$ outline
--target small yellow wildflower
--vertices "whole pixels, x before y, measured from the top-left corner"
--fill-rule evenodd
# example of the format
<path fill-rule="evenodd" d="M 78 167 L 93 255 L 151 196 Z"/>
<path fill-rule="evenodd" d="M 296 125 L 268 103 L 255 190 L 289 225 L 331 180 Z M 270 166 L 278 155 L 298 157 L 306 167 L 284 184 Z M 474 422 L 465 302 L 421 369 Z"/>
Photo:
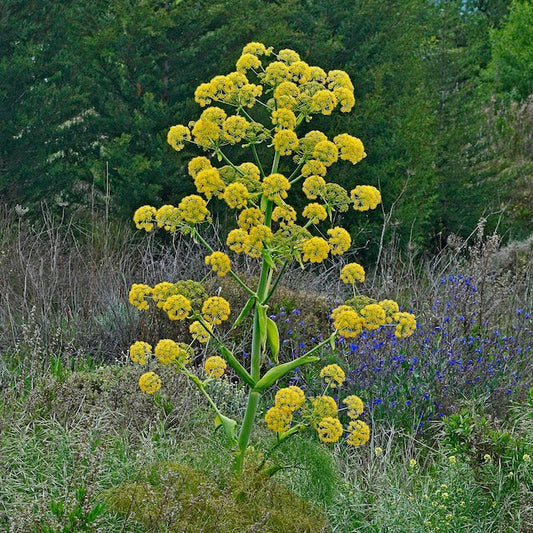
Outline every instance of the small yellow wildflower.
<path fill-rule="evenodd" d="M 360 185 L 351 191 L 351 199 L 354 204 L 354 210 L 362 211 L 366 211 L 370 209 L 374 209 L 381 201 L 381 194 L 375 187 L 363 185 Z"/>
<path fill-rule="evenodd" d="M 344 133 L 336 136 L 333 140 L 340 151 L 340 159 L 349 161 L 353 164 L 355 164 L 362 160 L 366 155 L 363 144 L 361 140 L 348 134 Z"/>
<path fill-rule="evenodd" d="M 179 294 L 177 295 L 173 295 L 168 298 L 163 305 L 163 309 L 167 314 L 170 320 L 185 320 L 189 315 L 192 309 L 191 302 L 184 296 Z"/>
<path fill-rule="evenodd" d="M 211 378 L 217 379 L 221 377 L 224 373 L 227 367 L 227 363 L 222 357 L 218 356 L 212 356 L 207 358 L 204 364 L 204 370 L 207 376 Z"/>
<path fill-rule="evenodd" d="M 241 209 L 246 207 L 250 195 L 248 190 L 246 186 L 239 182 L 235 182 L 228 185 L 225 189 L 222 197 L 230 208 L 236 209 Z"/>
<path fill-rule="evenodd" d="M 315 175 L 324 177 L 327 173 L 327 169 L 325 165 L 320 161 L 313 159 L 311 159 L 302 166 L 301 173 L 304 177 L 307 177 Z"/>
<path fill-rule="evenodd" d="M 355 103 L 355 100 L 353 92 L 346 88 L 337 88 L 333 90 L 333 91 L 337 100 L 340 105 L 340 112 L 347 113 L 351 111 Z"/>
<path fill-rule="evenodd" d="M 363 307 L 360 312 L 361 315 L 364 319 L 364 327 L 369 330 L 375 330 L 386 323 L 386 314 L 384 309 L 380 305 L 376 304 L 370 304 Z"/>
<path fill-rule="evenodd" d="M 288 109 L 280 108 L 282 109 L 275 110 L 272 114 L 272 122 L 275 127 L 277 131 L 284 129 L 293 130 L 296 125 L 296 116 L 292 110 Z"/>
<path fill-rule="evenodd" d="M 244 73 L 248 70 L 253 70 L 261 68 L 261 62 L 257 56 L 249 53 L 245 53 L 237 60 L 236 65 L 236 70 L 239 72 Z"/>
<path fill-rule="evenodd" d="M 265 420 L 267 427 L 273 431 L 278 432 L 284 432 L 289 430 L 290 424 L 292 420 L 292 414 L 290 410 L 286 408 L 282 407 L 277 407 L 275 406 L 270 408 L 267 412 L 265 416 Z"/>
<path fill-rule="evenodd" d="M 311 100 L 311 106 L 310 108 L 311 112 L 318 112 L 324 115 L 330 115 L 336 106 L 337 104 L 337 99 L 334 93 L 330 91 L 324 89 L 316 92 L 313 96 Z"/>
<path fill-rule="evenodd" d="M 449 456 L 449 458 L 448 459 L 450 464 L 456 464 L 457 461 L 456 456 Z"/>
<path fill-rule="evenodd" d="M 342 403 L 343 403 L 347 406 L 348 410 L 347 414 L 350 419 L 356 419 L 362 414 L 364 407 L 363 401 L 359 397 L 355 395 L 350 395 L 344 399 Z M 377 448 L 375 452 L 377 455 Z"/>
<path fill-rule="evenodd" d="M 492 457 L 488 454 L 486 454 L 485 453 L 484 458 L 485 463 L 488 463 L 492 461 Z"/>
<path fill-rule="evenodd" d="M 347 309 L 343 309 L 334 314 L 332 313 L 334 327 L 342 337 L 349 338 L 353 338 L 357 336 L 361 333 L 364 322 L 364 320 L 352 307 Z M 341 307 L 347 307 L 346 305 Z"/>
<path fill-rule="evenodd" d="M 338 409 L 337 405 L 335 401 L 332 397 L 328 396 L 319 396 L 311 399 L 311 403 L 313 407 L 311 415 L 313 419 L 317 422 L 325 417 L 338 417 Z"/>
<path fill-rule="evenodd" d="M 338 158 L 338 148 L 333 142 L 326 140 L 317 143 L 314 148 L 313 153 L 313 158 L 321 162 L 327 167 L 328 167 L 337 162 Z"/>
<path fill-rule="evenodd" d="M 231 144 L 234 144 L 241 141 L 246 135 L 249 126 L 249 122 L 243 117 L 236 115 L 228 117 L 224 122 L 223 127 L 224 136 L 225 140 Z"/>
<path fill-rule="evenodd" d="M 133 284 L 130 290 L 129 295 L 129 300 L 130 304 L 134 306 L 140 310 L 149 310 L 149 305 L 146 301 L 146 297 L 151 296 L 152 292 L 152 288 L 150 286 L 143 284 Z"/>
<path fill-rule="evenodd" d="M 230 312 L 230 307 L 228 302 L 224 298 L 215 296 L 207 299 L 202 306 L 202 315 L 205 321 L 211 324 L 220 324 L 229 318 Z"/>
<path fill-rule="evenodd" d="M 331 237 L 327 240 L 330 246 L 330 250 L 332 255 L 340 255 L 346 252 L 350 248 L 351 244 L 351 239 L 350 235 L 344 228 L 340 227 L 335 227 L 327 230 L 327 234 Z"/>
<path fill-rule="evenodd" d="M 238 228 L 230 231 L 227 237 L 226 243 L 231 250 L 237 253 L 243 253 L 246 245 L 248 241 L 248 233 L 242 229 Z"/>
<path fill-rule="evenodd" d="M 321 84 L 324 84 L 327 76 L 325 71 L 321 68 L 316 66 L 310 66 L 309 69 L 309 81 L 317 82 Z"/>
<path fill-rule="evenodd" d="M 194 179 L 195 186 L 198 192 L 205 195 L 208 200 L 214 195 L 222 197 L 225 189 L 225 185 L 222 179 L 221 179 L 219 171 L 215 168 L 209 168 L 200 171 Z"/>
<path fill-rule="evenodd" d="M 308 261 L 314 263 L 320 263 L 326 259 L 330 250 L 330 247 L 327 241 L 320 237 L 312 237 L 304 241 L 302 245 L 303 257 L 303 261 Z"/>
<path fill-rule="evenodd" d="M 190 195 L 183 198 L 178 206 L 181 218 L 186 222 L 193 224 L 195 224 L 203 222 L 209 214 L 206 201 L 201 197 L 197 195 Z"/>
<path fill-rule="evenodd" d="M 349 434 L 346 440 L 347 444 L 356 447 L 363 445 L 367 443 L 370 437 L 370 428 L 364 421 L 360 420 L 352 420 L 348 426 L 348 430 Z"/>
<path fill-rule="evenodd" d="M 414 315 L 410 313 L 404 312 L 399 312 L 394 314 L 393 319 L 397 323 L 395 331 L 395 336 L 398 338 L 404 338 L 408 337 L 412 335 L 416 329 L 417 324 Z"/>
<path fill-rule="evenodd" d="M 175 364 L 179 366 L 182 366 L 186 364 L 190 361 L 190 353 L 183 347 L 186 346 L 169 339 L 161 339 L 155 347 L 154 354 L 162 365 L 166 365 Z"/>
<path fill-rule="evenodd" d="M 213 271 L 217 273 L 218 276 L 224 276 L 231 270 L 231 266 L 229 257 L 225 253 L 218 251 L 216 251 L 211 254 L 205 257 L 205 264 L 210 265 Z"/>
<path fill-rule="evenodd" d="M 296 221 L 297 215 L 296 211 L 291 207 L 293 206 L 285 205 L 275 207 L 272 213 L 272 221 L 279 222 L 282 227 L 293 223 Z"/>
<path fill-rule="evenodd" d="M 292 412 L 298 410 L 302 406 L 305 401 L 305 395 L 303 391 L 299 387 L 295 386 L 290 386 L 290 387 L 279 389 L 275 396 L 275 406 L 281 408 L 287 409 Z"/>
<path fill-rule="evenodd" d="M 167 142 L 177 151 L 181 151 L 184 147 L 184 141 L 191 141 L 191 135 L 190 130 L 185 126 L 181 125 L 171 126 L 167 136 Z"/>
<path fill-rule="evenodd" d="M 264 179 L 262 185 L 263 193 L 268 199 L 278 203 L 280 202 L 280 199 L 285 199 L 288 195 L 287 191 L 290 189 L 290 184 L 287 178 L 281 174 L 277 173 L 268 175 Z"/>
<path fill-rule="evenodd" d="M 337 442 L 343 433 L 343 428 L 341 422 L 337 418 L 331 417 L 324 417 L 319 423 L 317 429 L 318 434 L 319 438 L 322 442 L 329 443 Z"/>
<path fill-rule="evenodd" d="M 363 267 L 357 263 L 349 263 L 342 268 L 340 278 L 343 283 L 349 284 L 353 284 L 357 281 L 362 283 L 365 279 L 365 272 Z"/>
<path fill-rule="evenodd" d="M 158 209 L 156 213 L 156 219 L 158 227 L 163 228 L 168 231 L 174 231 L 177 227 L 180 220 L 180 216 L 179 209 L 171 205 L 164 205 Z"/>
<path fill-rule="evenodd" d="M 194 142 L 199 146 L 207 150 L 216 148 L 222 136 L 222 128 L 214 122 L 202 119 L 199 119 L 194 125 L 192 132 L 194 138 Z"/>
<path fill-rule="evenodd" d="M 142 341 L 138 341 L 131 345 L 129 351 L 131 360 L 142 365 L 146 365 L 146 358 L 150 355 L 152 350 L 152 345 Z"/>
<path fill-rule="evenodd" d="M 245 45 L 243 49 L 242 54 L 252 54 L 257 56 L 264 55 L 268 56 L 272 53 L 272 48 L 266 48 L 265 45 L 259 42 L 251 42 Z"/>
<path fill-rule="evenodd" d="M 311 74 L 309 66 L 306 62 L 302 61 L 296 61 L 291 63 L 289 67 L 289 72 L 293 81 L 302 84 L 306 83 L 309 79 Z"/>
<path fill-rule="evenodd" d="M 279 61 L 274 61 L 265 68 L 265 72 L 263 78 L 264 82 L 272 86 L 276 86 L 286 80 L 290 79 L 290 74 L 287 65 Z"/>
<path fill-rule="evenodd" d="M 522 460 L 526 463 L 530 463 L 531 461 L 531 456 L 528 454 L 524 454 L 522 458 Z"/>
<path fill-rule="evenodd" d="M 149 372 L 142 375 L 139 380 L 139 385 L 142 391 L 148 394 L 153 394 L 158 391 L 161 387 L 161 380 L 158 375 L 153 372 Z"/>
<path fill-rule="evenodd" d="M 276 151 L 281 155 L 289 155 L 298 148 L 299 142 L 297 136 L 295 132 L 291 130 L 279 130 L 274 136 L 273 141 L 273 145 Z"/>
<path fill-rule="evenodd" d="M 417 462 L 416 459 L 410 459 L 409 463 L 409 467 L 412 469 L 413 469 L 417 466 Z"/>
<path fill-rule="evenodd" d="M 197 340 L 201 343 L 207 343 L 211 337 L 211 333 L 198 321 L 193 321 L 189 327 L 189 330 L 193 338 L 193 339 Z"/>
<path fill-rule="evenodd" d="M 399 312 L 399 308 L 398 304 L 394 301 L 389 299 L 390 300 L 383 300 L 378 303 L 384 310 L 386 314 L 386 323 L 391 323 L 395 314 Z"/>
<path fill-rule="evenodd" d="M 143 229 L 146 231 L 151 231 L 154 226 L 154 220 L 156 216 L 157 211 L 153 206 L 146 205 L 137 209 L 134 215 L 134 221 L 136 225 L 137 229 Z"/>
<path fill-rule="evenodd" d="M 310 203 L 303 209 L 302 216 L 310 220 L 310 223 L 317 224 L 321 221 L 325 220 L 327 217 L 327 213 L 324 207 L 317 203 Z"/>
<path fill-rule="evenodd" d="M 298 53 L 291 49 L 283 49 L 278 52 L 277 57 L 280 61 L 282 61 L 290 65 L 296 62 L 300 61 L 300 57 Z"/>
<path fill-rule="evenodd" d="M 238 220 L 238 224 L 241 229 L 245 230 L 249 230 L 253 227 L 264 223 L 265 218 L 264 214 L 260 209 L 252 207 L 253 208 L 244 209 L 240 214 Z"/>
<path fill-rule="evenodd" d="M 332 364 L 326 366 L 321 369 L 320 374 L 320 378 L 324 379 L 325 383 L 329 385 L 333 388 L 342 386 L 345 380 L 345 374 L 341 367 L 336 364 Z"/>
<path fill-rule="evenodd" d="M 222 109 L 218 107 L 214 106 L 208 108 L 204 110 L 200 116 L 200 120 L 202 120 L 213 123 L 220 127 L 222 126 L 227 116 L 226 112 Z"/>
<path fill-rule="evenodd" d="M 374 450 L 374 454 L 377 456 L 379 456 L 383 455 L 383 449 L 380 447 L 376 447 Z"/>
<path fill-rule="evenodd" d="M 302 190 L 308 199 L 312 200 L 315 199 L 323 193 L 325 189 L 326 183 L 322 177 L 318 175 L 311 175 L 305 179 L 304 184 L 303 182 Z"/>
<path fill-rule="evenodd" d="M 337 88 L 345 88 L 353 92 L 354 88 L 349 76 L 347 73 L 341 70 L 333 70 L 328 73 L 327 84 L 328 88 L 333 90 Z"/>

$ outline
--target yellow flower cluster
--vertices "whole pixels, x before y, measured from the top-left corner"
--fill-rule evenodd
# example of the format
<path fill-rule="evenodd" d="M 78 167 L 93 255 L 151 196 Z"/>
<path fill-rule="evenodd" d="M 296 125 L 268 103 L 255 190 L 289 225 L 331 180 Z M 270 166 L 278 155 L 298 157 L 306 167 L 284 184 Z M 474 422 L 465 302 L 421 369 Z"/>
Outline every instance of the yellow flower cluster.
<path fill-rule="evenodd" d="M 231 270 L 231 266 L 229 257 L 223 252 L 216 251 L 211 254 L 205 257 L 205 264 L 210 265 L 213 271 L 217 273 L 218 276 L 224 276 Z"/>
<path fill-rule="evenodd" d="M 330 246 L 327 241 L 320 237 L 313 237 L 306 240 L 302 243 L 303 260 L 308 261 L 314 263 L 319 263 L 325 260 L 328 256 L 330 250 Z"/>
<path fill-rule="evenodd" d="M 410 313 L 404 312 L 398 312 L 393 315 L 393 320 L 397 323 L 395 331 L 395 336 L 398 338 L 404 338 L 408 337 L 412 335 L 416 329 L 417 324 L 414 315 Z"/>
<path fill-rule="evenodd" d="M 194 321 L 189 325 L 189 330 L 194 340 L 198 340 L 201 343 L 207 343 L 211 337 L 211 332 L 206 329 L 199 321 Z"/>
<path fill-rule="evenodd" d="M 207 376 L 211 378 L 217 379 L 221 377 L 224 373 L 227 367 L 227 363 L 222 357 L 218 356 L 212 356 L 207 358 L 204 364 L 204 370 Z"/>
<path fill-rule="evenodd" d="M 287 198 L 287 192 L 290 188 L 290 184 L 286 177 L 279 173 L 275 173 L 265 177 L 262 184 L 263 192 L 266 198 L 275 202 L 276 203 L 281 203 L 281 200 Z"/>
<path fill-rule="evenodd" d="M 229 318 L 230 312 L 230 304 L 222 297 L 215 296 L 209 298 L 203 303 L 202 310 L 202 317 L 208 324 L 213 325 L 221 324 L 221 323 Z"/>
<path fill-rule="evenodd" d="M 151 345 L 145 342 L 141 341 L 137 341 L 132 345 L 130 347 L 129 354 L 130 352 L 130 357 L 132 361 L 141 365 L 146 365 L 146 358 L 151 355 L 152 347 Z"/>
<path fill-rule="evenodd" d="M 347 301 L 350 305 L 341 305 L 333 310 L 331 316 L 334 326 L 340 335 L 347 338 L 355 337 L 360 334 L 363 328 L 370 330 L 376 330 L 382 326 L 396 322 L 395 336 L 399 338 L 403 338 L 411 336 L 416 328 L 416 321 L 413 314 L 405 312 L 398 312 L 398 304 L 392 300 L 384 300 L 378 303 L 367 297 L 363 296 L 359 296 Z"/>
<path fill-rule="evenodd" d="M 311 399 L 312 407 L 312 411 L 311 415 L 312 419 L 318 421 L 326 417 L 338 417 L 338 409 L 337 405 L 335 401 L 332 397 L 328 396 L 319 396 Z"/>
<path fill-rule="evenodd" d="M 269 409 L 265 415 L 265 420 L 267 427 L 273 431 L 278 433 L 282 433 L 288 431 L 290 424 L 292 420 L 292 414 L 290 410 L 286 408 L 273 406 Z"/>
<path fill-rule="evenodd" d="M 181 125 L 171 126 L 167 136 L 167 141 L 177 152 L 184 148 L 184 141 L 191 141 L 191 135 L 190 130 L 185 126 Z"/>
<path fill-rule="evenodd" d="M 341 281 L 347 284 L 353 284 L 357 281 L 362 283 L 365 279 L 365 273 L 364 269 L 360 264 L 356 263 L 349 263 L 342 268 L 340 276 Z"/>
<path fill-rule="evenodd" d="M 351 199 L 354 204 L 354 209 L 360 211 L 366 211 L 370 209 L 375 209 L 381 202 L 381 194 L 375 187 L 363 185 L 360 185 L 351 191 Z"/>
<path fill-rule="evenodd" d="M 362 414 L 364 407 L 363 401 L 359 397 L 355 395 L 350 395 L 343 400 L 343 403 L 346 405 L 348 409 L 347 413 L 348 417 L 355 420 Z"/>
<path fill-rule="evenodd" d="M 139 385 L 142 391 L 148 394 L 153 394 L 158 391 L 161 387 L 161 380 L 158 375 L 153 372 L 149 372 L 142 375 L 139 380 Z"/>
<path fill-rule="evenodd" d="M 343 370 L 339 366 L 335 364 L 331 364 L 321 369 L 320 373 L 320 377 L 332 388 L 339 387 L 344 383 L 345 379 L 345 374 Z"/>
<path fill-rule="evenodd" d="M 129 295 L 129 303 L 135 307 L 139 310 L 149 310 L 149 305 L 146 298 L 152 295 L 152 288 L 147 285 L 143 284 L 133 284 L 130 290 Z"/>
<path fill-rule="evenodd" d="M 143 229 L 147 231 L 151 231 L 154 226 L 154 220 L 156 216 L 157 210 L 151 206 L 146 205 L 137 209 L 134 215 L 134 221 L 136 225 L 137 229 Z"/>
<path fill-rule="evenodd" d="M 177 343 L 170 339 L 163 339 L 159 341 L 154 350 L 154 355 L 156 356 L 160 363 L 166 366 L 171 364 L 179 368 L 189 363 L 191 355 L 191 349 L 186 345 L 182 343 Z"/>
<path fill-rule="evenodd" d="M 319 438 L 322 442 L 329 443 L 337 442 L 343 434 L 343 427 L 341 423 L 338 419 L 333 417 L 328 416 L 321 419 L 317 427 L 317 431 Z"/>
<path fill-rule="evenodd" d="M 324 207 L 317 203 L 310 203 L 303 209 L 302 216 L 309 219 L 312 224 L 316 224 L 320 221 L 324 221 L 327 217 L 327 213 Z"/>
<path fill-rule="evenodd" d="M 333 320 L 334 327 L 342 337 L 349 338 L 357 337 L 362 331 L 364 320 L 354 309 L 349 306 L 340 306 L 333 311 L 331 316 Z"/>
<path fill-rule="evenodd" d="M 369 330 L 375 330 L 386 323 L 386 313 L 384 309 L 378 304 L 369 304 L 361 309 L 360 314 L 364 319 L 364 327 Z"/>
<path fill-rule="evenodd" d="M 339 227 L 335 227 L 328 230 L 327 233 L 329 236 L 328 243 L 330 247 L 330 251 L 332 255 L 342 255 L 350 248 L 351 244 L 351 237 L 349 233 L 343 228 Z"/>
<path fill-rule="evenodd" d="M 246 186 L 242 183 L 238 182 L 235 182 L 228 185 L 225 189 L 222 197 L 230 208 L 234 209 L 238 208 L 241 209 L 246 207 L 250 196 L 250 194 Z"/>
<path fill-rule="evenodd" d="M 163 309 L 167 314 L 170 320 L 184 320 L 188 317 L 190 312 L 192 311 L 192 307 L 190 301 L 184 296 L 180 294 L 176 294 L 171 296 L 167 298 L 163 305 Z"/>
<path fill-rule="evenodd" d="M 355 164 L 362 160 L 366 155 L 363 144 L 361 140 L 348 134 L 344 133 L 336 136 L 333 140 L 340 152 L 340 159 L 349 161 L 354 164 Z"/>
<path fill-rule="evenodd" d="M 279 408 L 285 408 L 292 412 L 296 411 L 304 404 L 305 400 L 305 395 L 301 388 L 294 386 L 290 386 L 290 387 L 279 389 L 275 396 L 275 406 Z"/>
<path fill-rule="evenodd" d="M 286 432 L 289 428 L 293 417 L 293 413 L 301 407 L 305 402 L 305 394 L 298 386 L 291 386 L 289 387 L 280 389 L 275 396 L 275 403 L 273 407 L 268 410 L 265 416 L 265 421 L 269 429 L 276 432 Z"/>
<path fill-rule="evenodd" d="M 370 435 L 370 428 L 364 421 L 360 420 L 353 420 L 349 423 L 348 430 L 348 436 L 346 440 L 347 444 L 356 447 L 366 444 L 368 442 Z"/>

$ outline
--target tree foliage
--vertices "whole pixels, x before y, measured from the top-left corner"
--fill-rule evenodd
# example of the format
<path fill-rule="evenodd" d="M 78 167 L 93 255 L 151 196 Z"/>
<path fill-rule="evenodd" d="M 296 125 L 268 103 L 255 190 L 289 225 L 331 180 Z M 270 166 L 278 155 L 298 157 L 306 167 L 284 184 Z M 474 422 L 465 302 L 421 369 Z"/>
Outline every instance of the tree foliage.
<path fill-rule="evenodd" d="M 201 81 L 208 81 L 210 72 L 228 68 L 224 58 L 235 56 L 247 41 L 260 41 L 280 49 L 290 45 L 301 51 L 302 58 L 314 64 L 336 65 L 350 73 L 356 84 L 356 110 L 347 128 L 365 141 L 369 158 L 355 172 L 347 166 L 339 169 L 336 180 L 344 186 L 368 182 L 384 190 L 384 208 L 397 235 L 425 246 L 442 241 L 450 232 L 468 234 L 479 217 L 501 211 L 501 205 L 510 205 L 505 169 L 514 168 L 515 154 L 504 161 L 494 153 L 494 138 L 514 128 L 508 109 L 491 103 L 492 94 L 522 102 L 532 93 L 532 10 L 530 2 L 501 0 L 438 0 L 364 0 L 289 0 L 285 2 L 249 0 L 136 0 L 56 2 L 45 6 L 33 0 L 4 0 L 0 8 L 0 197 L 6 203 L 32 204 L 43 200 L 80 211 L 99 205 L 109 191 L 112 211 L 122 217 L 143 203 L 171 202 L 188 191 L 183 163 L 191 154 L 174 154 L 164 141 L 169 127 L 191 115 L 193 90 Z M 363 225 L 348 218 L 355 240 L 361 245 L 378 238 L 384 214 L 373 213 Z M 508 226 L 516 235 L 524 232 L 527 209 Z M 523 182 L 524 169 L 517 171 Z"/>

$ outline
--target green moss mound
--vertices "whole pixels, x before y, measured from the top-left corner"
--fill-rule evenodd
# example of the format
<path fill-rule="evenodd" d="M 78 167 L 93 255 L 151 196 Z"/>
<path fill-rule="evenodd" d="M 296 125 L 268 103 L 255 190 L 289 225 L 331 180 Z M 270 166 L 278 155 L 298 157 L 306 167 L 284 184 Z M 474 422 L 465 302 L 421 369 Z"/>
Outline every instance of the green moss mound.
<path fill-rule="evenodd" d="M 330 532 L 327 520 L 321 511 L 302 499 L 286 487 L 256 472 L 245 472 L 241 478 L 226 475 L 213 478 L 180 463 L 164 463 L 153 467 L 136 481 L 123 484 L 107 491 L 104 495 L 108 505 L 115 512 L 126 515 L 140 522 L 151 531 L 180 532 L 207 532 L 214 533 L 247 532 L 278 533 L 284 532 L 307 533 Z"/>

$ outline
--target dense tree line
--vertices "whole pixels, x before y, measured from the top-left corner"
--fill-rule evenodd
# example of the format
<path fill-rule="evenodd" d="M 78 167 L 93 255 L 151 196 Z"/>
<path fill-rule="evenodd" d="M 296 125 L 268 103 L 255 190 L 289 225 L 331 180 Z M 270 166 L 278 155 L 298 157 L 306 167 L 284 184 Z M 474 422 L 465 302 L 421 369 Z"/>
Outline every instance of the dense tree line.
<path fill-rule="evenodd" d="M 357 168 L 341 168 L 336 179 L 342 184 L 367 183 L 383 188 L 385 212 L 394 207 L 388 232 L 426 247 L 438 245 L 451 233 L 468 234 L 482 215 L 511 237 L 522 237 L 531 229 L 533 150 L 533 7 L 530 1 L 486 0 L 210 0 L 139 0 L 40 2 L 33 0 L 2 0 L 0 6 L 0 200 L 5 203 L 31 205 L 43 200 L 77 211 L 95 210 L 106 201 L 117 216 L 127 216 L 142 203 L 172 202 L 192 187 L 183 163 L 192 153 L 175 154 L 165 141 L 169 125 L 188 121 L 199 112 L 191 96 L 197 84 L 232 69 L 243 45 L 254 39 L 278 48 L 293 47 L 308 62 L 346 70 L 355 82 L 357 101 L 354 113 L 328 122 L 331 132 L 347 131 L 363 139 L 369 155 Z M 347 220 L 360 244 L 376 237 L 382 214 Z"/>

